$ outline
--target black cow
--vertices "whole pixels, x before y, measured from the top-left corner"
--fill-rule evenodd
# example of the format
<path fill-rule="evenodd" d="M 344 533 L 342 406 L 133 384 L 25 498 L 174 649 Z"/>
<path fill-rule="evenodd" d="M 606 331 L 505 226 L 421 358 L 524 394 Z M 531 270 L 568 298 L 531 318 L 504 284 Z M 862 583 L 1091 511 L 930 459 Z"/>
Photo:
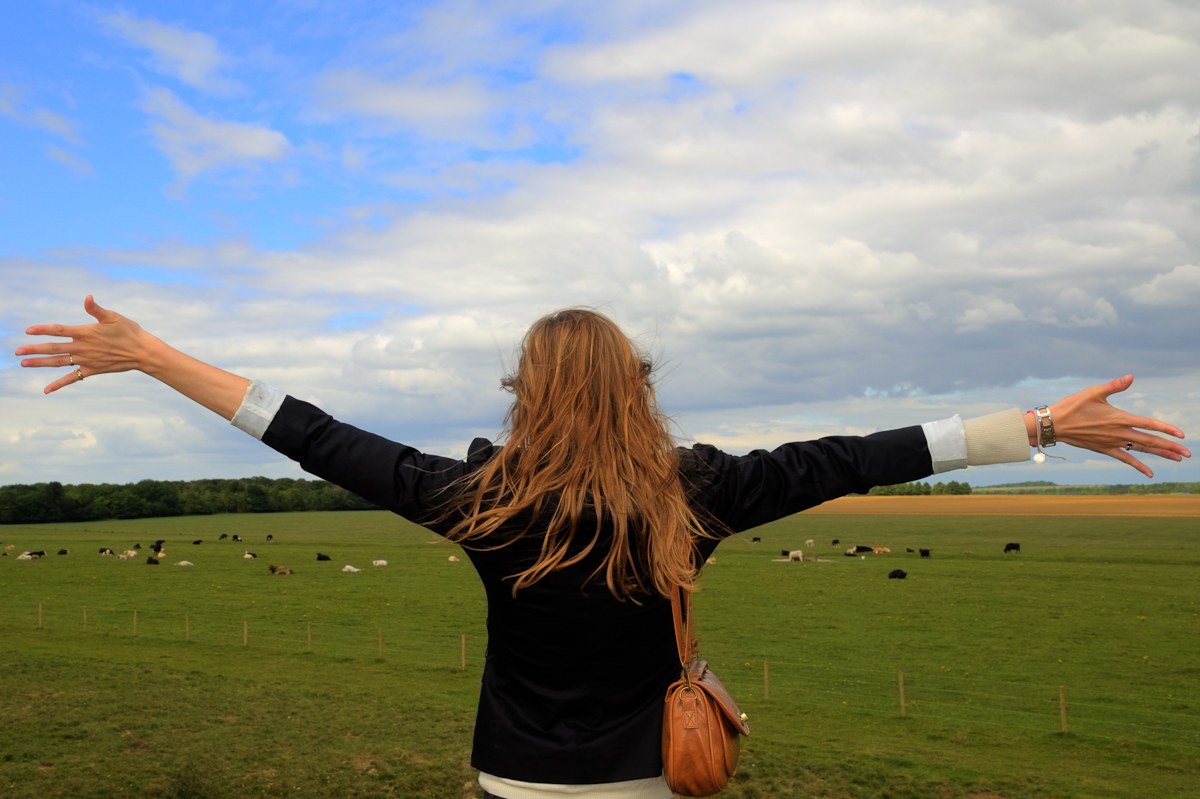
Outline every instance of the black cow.
<path fill-rule="evenodd" d="M 332 559 L 329 556 L 319 553 L 318 552 L 317 557 L 317 561 L 328 561 Z"/>
<path fill-rule="evenodd" d="M 202 538 L 201 540 L 197 540 L 193 541 L 193 544 L 196 545 L 202 544 Z"/>
<path fill-rule="evenodd" d="M 159 565 L 159 560 L 152 556 L 148 556 L 146 560 L 147 565 Z"/>
<path fill-rule="evenodd" d="M 888 574 L 889 579 L 905 579 L 907 575 L 905 571 L 899 569 L 895 569 Z"/>
<path fill-rule="evenodd" d="M 228 534 L 221 534 L 218 540 L 225 540 L 228 538 Z"/>
<path fill-rule="evenodd" d="M 1015 552 L 1019 554 L 1021 551 L 1020 544 L 1013 542 L 1005 545 L 1004 552 L 1006 554 L 1010 552 Z"/>
<path fill-rule="evenodd" d="M 869 546 L 857 545 L 854 549 L 854 554 L 867 553 L 874 553 L 874 547 Z"/>
<path fill-rule="evenodd" d="M 931 550 L 923 548 L 919 550 L 921 558 L 930 558 L 931 554 Z"/>
<path fill-rule="evenodd" d="M 761 541 L 761 537 L 756 537 L 752 538 L 752 543 L 760 543 Z"/>
<path fill-rule="evenodd" d="M 114 553 L 112 549 L 105 547 L 99 548 L 99 554 L 103 556 L 104 555 L 113 555 Z"/>
<path fill-rule="evenodd" d="M 43 549 L 38 551 L 32 551 L 28 553 L 32 558 L 41 558 L 46 556 L 46 553 Z"/>
<path fill-rule="evenodd" d="M 66 555 L 68 554 L 68 550 L 66 549 L 60 549 L 57 554 L 60 555 Z"/>
<path fill-rule="evenodd" d="M 273 535 L 269 534 L 268 534 L 266 538 L 266 541 L 270 542 L 273 541 Z"/>
<path fill-rule="evenodd" d="M 233 543 L 234 542 L 241 542 L 242 538 L 238 535 L 234 535 L 232 538 Z"/>
<path fill-rule="evenodd" d="M 840 545 L 840 539 L 833 539 L 832 542 L 831 546 L 836 547 Z"/>

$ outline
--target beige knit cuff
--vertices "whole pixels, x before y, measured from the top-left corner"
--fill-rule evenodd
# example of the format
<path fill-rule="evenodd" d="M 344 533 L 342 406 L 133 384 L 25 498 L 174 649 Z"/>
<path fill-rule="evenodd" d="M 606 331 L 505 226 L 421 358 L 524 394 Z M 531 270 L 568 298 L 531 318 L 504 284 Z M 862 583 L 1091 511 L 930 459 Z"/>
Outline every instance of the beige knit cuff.
<path fill-rule="evenodd" d="M 968 465 L 973 466 L 1026 461 L 1030 460 L 1030 446 L 1023 414 L 1018 408 L 1008 410 L 963 421 L 966 435 Z"/>

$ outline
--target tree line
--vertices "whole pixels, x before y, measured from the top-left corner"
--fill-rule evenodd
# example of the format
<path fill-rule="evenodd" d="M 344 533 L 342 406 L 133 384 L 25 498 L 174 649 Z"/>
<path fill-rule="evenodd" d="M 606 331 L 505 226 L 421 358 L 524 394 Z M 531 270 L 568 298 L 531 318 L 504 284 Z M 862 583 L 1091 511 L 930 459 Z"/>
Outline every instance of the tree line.
<path fill-rule="evenodd" d="M 914 482 L 872 487 L 866 496 L 918 496 L 941 495 L 968 495 L 972 493 L 972 489 L 969 483 L 951 480 L 947 483 L 938 482 L 932 485 L 927 482 Z"/>
<path fill-rule="evenodd" d="M 286 478 L 251 477 L 236 479 L 207 479 L 188 481 L 143 480 L 132 484 L 90 484 L 66 485 L 56 482 L 0 487 L 0 524 L 23 524 L 89 521 L 229 513 L 254 513 L 320 510 L 363 510 L 380 509 L 376 505 L 327 481 Z"/>

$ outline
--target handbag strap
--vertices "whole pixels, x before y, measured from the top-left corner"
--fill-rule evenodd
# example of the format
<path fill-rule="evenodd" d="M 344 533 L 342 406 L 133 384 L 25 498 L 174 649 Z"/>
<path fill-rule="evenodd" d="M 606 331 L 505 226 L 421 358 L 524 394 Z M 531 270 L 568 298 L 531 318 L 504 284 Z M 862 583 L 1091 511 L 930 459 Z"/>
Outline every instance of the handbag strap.
<path fill-rule="evenodd" d="M 690 593 L 677 585 L 672 588 L 671 599 L 672 613 L 676 643 L 681 667 L 686 671 L 695 651 L 695 641 L 690 610 Z"/>

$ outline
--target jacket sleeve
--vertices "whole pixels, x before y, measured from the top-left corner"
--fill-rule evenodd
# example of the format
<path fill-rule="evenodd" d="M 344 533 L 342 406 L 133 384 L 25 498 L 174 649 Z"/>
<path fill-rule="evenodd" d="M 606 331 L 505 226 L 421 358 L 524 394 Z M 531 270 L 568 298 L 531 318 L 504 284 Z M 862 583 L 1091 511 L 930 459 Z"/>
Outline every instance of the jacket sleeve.
<path fill-rule="evenodd" d="M 470 472 L 473 464 L 485 462 L 491 454 L 493 445 L 481 439 L 474 441 L 466 461 L 426 454 L 416 449 L 338 421 L 309 403 L 286 396 L 262 436 L 263 442 L 300 465 L 305 470 L 417 523 L 427 523 L 438 515 L 439 507 L 449 498 L 454 482 Z"/>
<path fill-rule="evenodd" d="M 859 437 L 832 437 L 786 444 L 771 451 L 757 450 L 743 456 L 730 455 L 708 445 L 696 444 L 683 458 L 685 477 L 692 482 L 693 500 L 731 533 L 749 529 L 815 506 L 829 500 L 852 493 L 865 493 L 877 485 L 887 485 L 922 479 L 933 474 L 933 466 L 925 432 L 918 425 Z"/>

